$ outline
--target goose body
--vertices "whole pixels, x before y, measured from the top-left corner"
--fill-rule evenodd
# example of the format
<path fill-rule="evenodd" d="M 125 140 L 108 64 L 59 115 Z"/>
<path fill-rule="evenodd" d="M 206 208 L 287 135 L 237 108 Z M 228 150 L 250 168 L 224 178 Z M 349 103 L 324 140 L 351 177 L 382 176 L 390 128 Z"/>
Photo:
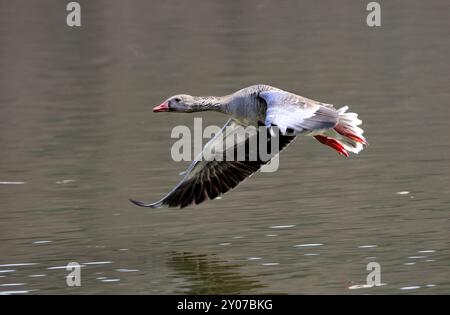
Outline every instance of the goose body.
<path fill-rule="evenodd" d="M 343 156 L 349 156 L 348 152 L 359 153 L 367 143 L 363 135 L 363 130 L 357 126 L 363 123 L 358 118 L 356 113 L 347 113 L 347 106 L 338 110 L 332 105 L 316 101 L 267 85 L 260 84 L 247 87 L 229 95 L 217 97 L 211 96 L 202 97 L 186 95 L 176 95 L 168 99 L 160 105 L 154 108 L 154 112 L 182 112 L 189 113 L 203 111 L 216 111 L 228 115 L 229 119 L 220 132 L 205 145 L 200 156 L 195 159 L 184 173 L 183 179 L 165 196 L 159 201 L 152 203 L 146 203 L 130 199 L 136 205 L 155 208 L 165 206 L 183 208 L 193 203 L 198 204 L 208 199 L 213 199 L 235 187 L 258 170 L 290 143 L 299 135 L 305 135 L 315 137 L 321 143 L 331 147 Z M 203 159 L 206 153 L 211 151 L 212 147 L 222 143 L 225 139 L 232 138 L 244 127 L 250 126 L 259 127 L 254 135 L 247 138 L 220 152 L 221 156 L 225 155 L 226 151 L 236 151 L 241 144 L 250 150 L 245 150 L 243 158 L 234 160 L 218 159 Z M 255 142 L 257 147 L 253 149 L 259 152 L 260 143 L 276 146 L 276 150 L 267 158 L 263 158 L 257 154 L 252 156 L 252 147 Z"/>

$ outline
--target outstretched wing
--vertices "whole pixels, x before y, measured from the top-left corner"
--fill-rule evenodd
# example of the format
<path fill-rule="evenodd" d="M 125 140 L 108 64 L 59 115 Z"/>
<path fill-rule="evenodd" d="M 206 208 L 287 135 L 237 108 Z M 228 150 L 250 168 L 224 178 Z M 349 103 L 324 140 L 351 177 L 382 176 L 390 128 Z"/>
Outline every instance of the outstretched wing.
<path fill-rule="evenodd" d="M 267 126 L 277 125 L 282 134 L 296 134 L 316 130 L 333 128 L 338 123 L 338 114 L 332 105 L 318 102 L 287 92 L 281 91 L 268 91 L 262 92 L 258 95 L 264 99 L 267 104 L 266 120 L 265 122 Z"/>
<path fill-rule="evenodd" d="M 257 153 L 256 157 L 251 153 L 256 150 L 259 154 L 260 137 L 263 136 L 259 130 L 255 128 L 255 134 L 251 136 L 223 151 L 217 150 L 216 155 L 216 159 L 208 160 L 201 158 L 207 151 L 214 147 L 219 147 L 231 137 L 235 137 L 236 133 L 244 127 L 235 120 L 230 119 L 216 136 L 206 144 L 200 156 L 195 160 L 191 164 L 186 171 L 183 179 L 164 197 L 160 200 L 154 203 L 146 203 L 130 199 L 130 201 L 139 206 L 145 207 L 158 208 L 164 206 L 183 208 L 194 202 L 198 204 L 208 199 L 213 199 L 237 186 L 237 185 L 256 172 L 274 156 L 278 153 L 296 137 L 294 136 L 284 136 L 280 134 L 271 135 L 267 128 L 263 128 L 267 142 L 266 148 L 271 148 L 271 142 L 275 141 L 276 136 L 278 139 L 278 147 L 274 153 L 270 152 L 270 158 L 263 158 Z M 235 154 L 232 156 L 237 157 L 237 152 L 240 145 L 245 146 L 244 157 L 243 159 L 228 161 L 225 156 L 231 149 Z M 222 156 L 222 160 L 217 159 L 218 154 Z M 252 144 L 256 144 L 256 148 L 252 148 Z"/>

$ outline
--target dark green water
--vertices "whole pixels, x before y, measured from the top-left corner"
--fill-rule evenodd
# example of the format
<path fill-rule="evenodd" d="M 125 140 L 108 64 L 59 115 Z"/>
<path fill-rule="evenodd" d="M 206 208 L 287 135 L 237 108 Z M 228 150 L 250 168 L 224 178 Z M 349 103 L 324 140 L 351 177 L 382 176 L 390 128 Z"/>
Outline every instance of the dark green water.
<path fill-rule="evenodd" d="M 365 1 L 194 1 L 82 1 L 82 27 L 66 27 L 65 1 L 0 1 L 0 148 L 0 276 L 0 292 L 41 294 L 48 293 L 154 293 L 270 293 L 407 294 L 450 293 L 450 137 L 450 3 L 446 1 L 381 1 L 382 27 L 367 27 Z M 221 125 L 227 118 L 215 113 L 184 115 L 152 113 L 151 108 L 172 94 L 223 95 L 256 83 L 267 83 L 329 104 L 348 105 L 361 116 L 370 146 L 359 155 L 346 159 L 309 138 L 301 138 L 283 152 L 278 172 L 258 174 L 221 199 L 185 209 L 142 209 L 129 204 L 128 197 L 154 201 L 173 186 L 186 165 L 171 161 L 170 149 L 175 140 L 169 137 L 173 126 L 184 124 L 191 126 L 196 115 L 204 118 L 204 124 Z M 366 265 L 373 260 L 381 264 L 382 287 L 350 291 L 349 286 L 366 283 Z M 72 262 L 83 264 L 81 287 L 67 288 L 65 264 Z"/>

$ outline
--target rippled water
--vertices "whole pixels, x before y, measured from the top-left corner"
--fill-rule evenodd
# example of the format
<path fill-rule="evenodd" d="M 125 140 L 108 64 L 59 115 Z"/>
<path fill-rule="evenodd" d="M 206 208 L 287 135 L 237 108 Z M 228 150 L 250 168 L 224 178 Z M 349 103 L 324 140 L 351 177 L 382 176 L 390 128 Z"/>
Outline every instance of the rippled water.
<path fill-rule="evenodd" d="M 450 21 L 448 0 L 382 2 L 382 27 L 375 29 L 366 26 L 365 3 L 352 1 L 241 1 L 196 1 L 195 9 L 186 1 L 159 2 L 155 1 L 82 1 L 82 28 L 74 29 L 65 26 L 65 1 L 0 1 L 0 240 L 0 294 L 86 293 L 225 293 L 300 293 L 377 294 L 448 293 L 450 288 L 449 212 L 450 198 L 450 87 L 449 83 Z M 191 126 L 195 116 L 204 116 L 204 123 L 219 125 L 227 118 L 215 113 L 196 115 L 154 114 L 150 109 L 171 94 L 222 95 L 255 83 L 271 84 L 325 102 L 350 106 L 361 115 L 370 146 L 360 155 L 346 159 L 311 139 L 299 139 L 282 154 L 279 171 L 255 176 L 221 199 L 185 209 L 142 209 L 129 204 L 128 197 L 154 201 L 175 184 L 186 164 L 170 160 L 171 128 L 182 123 Z M 71 261 L 81 264 L 81 287 L 67 287 L 65 266 Z M 380 263 L 382 287 L 365 288 L 368 262 Z"/>

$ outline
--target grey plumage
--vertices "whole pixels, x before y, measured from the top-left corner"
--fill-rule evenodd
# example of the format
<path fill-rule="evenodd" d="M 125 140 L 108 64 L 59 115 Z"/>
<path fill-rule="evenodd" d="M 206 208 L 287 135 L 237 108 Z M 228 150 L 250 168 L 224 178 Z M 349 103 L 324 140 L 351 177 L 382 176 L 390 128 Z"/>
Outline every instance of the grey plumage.
<path fill-rule="evenodd" d="M 348 156 L 346 149 L 357 154 L 367 143 L 362 135 L 363 130 L 357 127 L 361 122 L 355 113 L 346 113 L 346 107 L 337 111 L 333 105 L 319 102 L 267 85 L 254 85 L 225 96 L 217 96 L 198 97 L 187 95 L 178 95 L 170 98 L 164 103 L 158 107 L 158 111 L 176 111 L 180 112 L 217 111 L 232 116 L 222 129 L 221 134 L 217 135 L 204 146 L 202 154 L 219 141 L 221 135 L 228 137 L 234 137 L 234 133 L 239 127 L 254 126 L 266 126 L 266 140 L 269 145 L 277 136 L 279 143 L 276 152 L 271 152 L 271 157 L 277 154 L 296 138 L 297 134 L 311 134 L 321 142 L 332 147 L 342 154 Z M 245 159 L 241 160 L 229 161 L 225 159 L 205 160 L 200 157 L 193 161 L 189 167 L 184 173 L 183 179 L 167 195 L 157 202 L 153 203 L 146 203 L 129 199 L 136 205 L 155 208 L 165 206 L 182 208 L 192 203 L 198 204 L 209 198 L 213 199 L 235 187 L 258 170 L 269 161 L 258 156 L 256 160 L 250 158 L 247 149 Z M 249 146 L 250 138 L 236 144 L 228 150 L 237 150 L 240 145 Z M 340 128 L 336 128 L 341 118 L 344 122 Z M 279 127 L 276 134 L 272 129 L 273 125 Z M 262 134 L 258 132 L 254 136 L 260 138 Z"/>

